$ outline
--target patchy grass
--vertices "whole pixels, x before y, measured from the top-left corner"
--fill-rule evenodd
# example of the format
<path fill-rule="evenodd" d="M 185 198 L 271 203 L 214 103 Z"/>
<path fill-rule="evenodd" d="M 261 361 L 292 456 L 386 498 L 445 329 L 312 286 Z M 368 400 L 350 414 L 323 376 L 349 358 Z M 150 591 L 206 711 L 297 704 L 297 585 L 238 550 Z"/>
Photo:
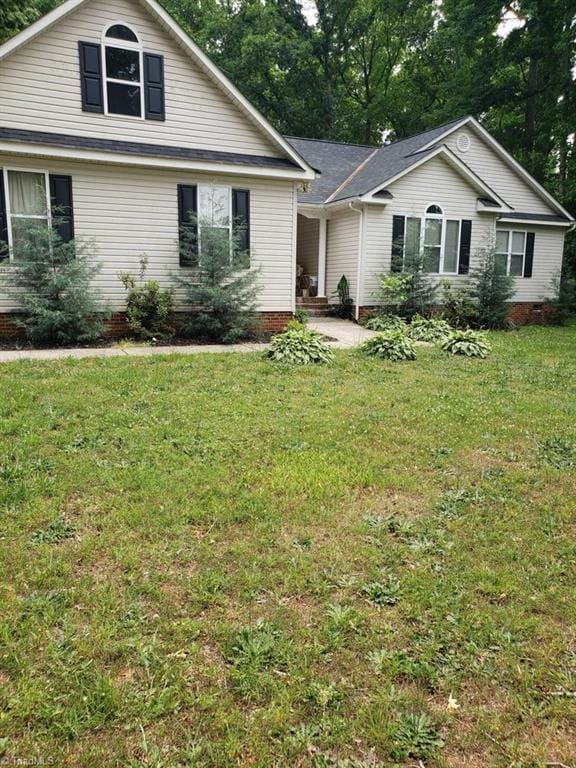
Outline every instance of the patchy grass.
<path fill-rule="evenodd" d="M 447 357 L 436 349 L 420 349 L 418 363 L 389 363 L 339 352 L 332 367 L 284 368 L 253 354 L 16 363 L 1 367 L 0 546 L 0 748 L 5 758 L 53 758 L 55 763 L 97 768 L 105 765 L 288 768 L 411 765 L 458 767 L 573 765 L 576 748 L 575 533 L 576 329 L 532 329 L 490 336 L 494 354 L 486 361 Z"/>

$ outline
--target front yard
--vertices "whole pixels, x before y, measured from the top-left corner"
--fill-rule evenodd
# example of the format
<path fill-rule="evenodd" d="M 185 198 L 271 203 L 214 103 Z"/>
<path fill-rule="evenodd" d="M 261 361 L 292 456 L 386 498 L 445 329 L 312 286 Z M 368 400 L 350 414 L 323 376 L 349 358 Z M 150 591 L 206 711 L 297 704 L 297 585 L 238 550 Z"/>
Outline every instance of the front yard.
<path fill-rule="evenodd" d="M 2 455 L 0 459 L 1 563 L 0 670 L 0 761 L 35 757 L 70 766 L 174 766 L 286 768 L 418 765 L 461 767 L 572 765 L 576 751 L 576 589 L 576 331 L 575 327 L 492 334 L 493 354 L 487 361 L 449 358 L 437 349 L 420 349 L 417 362 L 392 364 L 341 351 L 332 367 L 289 369 L 264 361 L 260 355 L 231 354 L 9 364 L 0 368 Z"/>

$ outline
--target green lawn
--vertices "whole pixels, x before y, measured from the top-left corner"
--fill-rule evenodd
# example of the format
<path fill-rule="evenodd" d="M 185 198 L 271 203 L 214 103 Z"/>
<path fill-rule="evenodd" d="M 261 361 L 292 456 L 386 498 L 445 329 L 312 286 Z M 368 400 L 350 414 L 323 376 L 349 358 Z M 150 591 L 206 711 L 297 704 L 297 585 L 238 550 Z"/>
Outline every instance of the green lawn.
<path fill-rule="evenodd" d="M 576 327 L 492 335 L 493 355 L 486 361 L 450 358 L 433 348 L 420 349 L 417 362 L 392 364 L 341 352 L 330 368 L 285 369 L 253 353 L 9 364 L 0 367 L 0 509 L 2 517 L 0 565 L 0 747 L 6 759 L 39 757 L 70 766 L 174 766 L 286 768 L 418 765 L 461 767 L 573 765 L 576 752 L 576 573 Z"/>

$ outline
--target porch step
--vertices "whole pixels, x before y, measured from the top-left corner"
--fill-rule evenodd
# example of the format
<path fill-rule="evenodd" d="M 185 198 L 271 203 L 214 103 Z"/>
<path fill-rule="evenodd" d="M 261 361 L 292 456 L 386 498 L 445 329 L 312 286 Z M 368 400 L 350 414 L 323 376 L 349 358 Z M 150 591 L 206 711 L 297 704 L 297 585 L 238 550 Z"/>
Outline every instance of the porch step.
<path fill-rule="evenodd" d="M 296 296 L 296 306 L 306 306 L 327 305 L 327 297 L 304 297 Z"/>
<path fill-rule="evenodd" d="M 325 299 L 323 303 L 310 303 L 308 299 L 306 302 L 296 302 L 296 310 L 303 310 L 311 317 L 329 317 L 333 315 L 332 306 L 327 303 Z"/>

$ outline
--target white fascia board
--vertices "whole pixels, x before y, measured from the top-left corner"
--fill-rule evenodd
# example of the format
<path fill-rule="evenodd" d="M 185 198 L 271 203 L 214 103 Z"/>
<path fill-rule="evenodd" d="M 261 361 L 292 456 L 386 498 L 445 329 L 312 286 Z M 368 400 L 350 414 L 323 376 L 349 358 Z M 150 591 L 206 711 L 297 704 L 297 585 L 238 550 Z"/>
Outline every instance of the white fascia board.
<path fill-rule="evenodd" d="M 39 144 L 0 141 L 0 153 L 18 156 L 39 157 L 43 158 L 104 164 L 170 170 L 186 170 L 202 172 L 269 178 L 285 179 L 300 181 L 303 177 L 303 172 L 270 168 L 263 168 L 256 166 L 172 158 L 139 156 L 132 153 L 114 153 L 96 150 L 47 146 Z"/>
<path fill-rule="evenodd" d="M 139 0 L 161 23 L 167 29 L 180 45 L 202 68 L 217 85 L 239 106 L 241 110 L 254 123 L 305 172 L 304 179 L 315 179 L 316 173 L 294 149 L 271 125 L 239 91 L 159 4 L 156 0 Z M 0 48 L 0 60 L 7 56 L 83 5 L 88 0 L 68 0 L 45 15 L 5 43 Z"/>
<path fill-rule="evenodd" d="M 486 140 L 486 141 L 507 164 L 535 191 L 549 203 L 552 207 L 566 216 L 572 221 L 576 221 L 567 210 L 535 179 L 515 159 L 474 117 L 468 116 L 460 122 L 446 130 L 446 132 L 442 134 L 424 147 L 421 151 L 425 150 L 439 143 L 445 138 L 466 125 L 469 125 Z"/>
<path fill-rule="evenodd" d="M 428 152 L 418 161 L 376 187 L 361 197 L 362 202 L 381 202 L 378 200 L 374 200 L 374 195 L 381 190 L 386 189 L 392 184 L 415 170 L 432 159 L 439 156 L 443 156 L 449 164 L 453 166 L 459 173 L 467 179 L 472 186 L 485 195 L 493 198 L 500 203 L 504 210 L 512 210 L 512 208 L 493 190 L 487 185 L 464 163 L 445 145 L 441 145 L 434 150 Z M 420 150 L 417 154 L 419 154 L 424 150 Z"/>

